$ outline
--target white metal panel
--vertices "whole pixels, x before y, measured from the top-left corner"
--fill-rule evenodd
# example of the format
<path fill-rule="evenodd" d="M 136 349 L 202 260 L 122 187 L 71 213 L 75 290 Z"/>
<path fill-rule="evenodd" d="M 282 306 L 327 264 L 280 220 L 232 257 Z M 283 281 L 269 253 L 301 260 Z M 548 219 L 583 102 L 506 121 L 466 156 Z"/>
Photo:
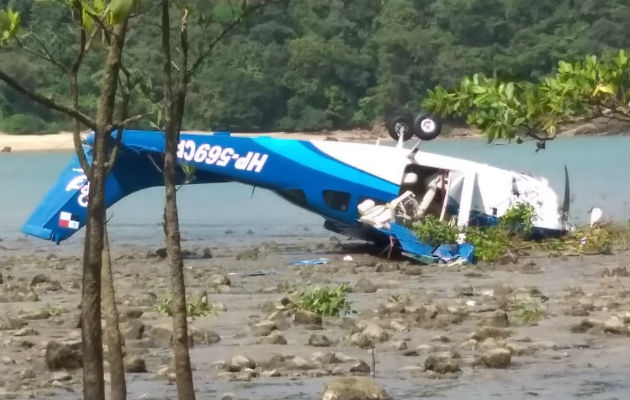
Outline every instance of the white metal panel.
<path fill-rule="evenodd" d="M 473 172 L 469 172 L 465 174 L 460 202 L 459 212 L 458 217 L 458 221 L 457 225 L 460 227 L 467 227 L 470 217 L 471 210 L 476 178 L 477 173 Z"/>

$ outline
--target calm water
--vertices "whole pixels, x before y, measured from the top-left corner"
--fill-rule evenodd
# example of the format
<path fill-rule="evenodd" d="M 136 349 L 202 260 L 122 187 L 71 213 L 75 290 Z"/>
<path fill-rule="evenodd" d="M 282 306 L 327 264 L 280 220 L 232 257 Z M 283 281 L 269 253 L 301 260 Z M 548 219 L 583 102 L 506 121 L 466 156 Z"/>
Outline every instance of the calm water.
<path fill-rule="evenodd" d="M 586 137 L 558 139 L 547 144 L 546 150 L 535 153 L 533 144 L 489 145 L 479 140 L 438 140 L 422 145 L 425 150 L 456 156 L 540 175 L 547 177 L 558 194 L 562 195 L 564 182 L 563 165 L 568 165 L 571 181 L 571 219 L 575 222 L 586 222 L 591 206 L 600 206 L 612 218 L 618 221 L 627 221 L 630 216 L 630 136 L 618 137 Z M 289 238 L 299 235 L 328 235 L 322 227 L 323 220 L 318 216 L 293 206 L 269 191 L 257 189 L 252 193 L 251 187 L 235 183 L 222 183 L 207 185 L 192 185 L 180 189 L 178 200 L 180 206 L 183 237 L 190 241 L 224 239 L 234 243 L 280 237 Z M 0 237 L 7 243 L 23 237 L 19 229 L 67 163 L 71 153 L 11 153 L 0 155 Z M 162 241 L 160 223 L 163 205 L 163 188 L 153 188 L 136 193 L 124 199 L 110 209 L 112 236 L 120 243 L 140 243 L 157 244 Z M 78 234 L 65 243 L 79 244 L 83 234 Z M 229 229 L 234 233 L 225 235 Z"/>

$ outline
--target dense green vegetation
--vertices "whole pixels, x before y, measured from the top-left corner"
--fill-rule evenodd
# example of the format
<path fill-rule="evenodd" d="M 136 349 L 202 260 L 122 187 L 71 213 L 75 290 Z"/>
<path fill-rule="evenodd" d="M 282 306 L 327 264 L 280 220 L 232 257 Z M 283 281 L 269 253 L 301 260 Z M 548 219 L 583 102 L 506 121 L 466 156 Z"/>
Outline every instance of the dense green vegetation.
<path fill-rule="evenodd" d="M 559 60 L 575 61 L 587 54 L 599 55 L 630 47 L 627 23 L 630 6 L 625 0 L 558 0 L 554 1 L 496 0 L 324 0 L 320 1 L 276 1 L 232 33 L 200 68 L 191 85 L 184 129 L 283 130 L 311 130 L 368 126 L 394 108 L 418 109 L 428 90 L 438 85 L 450 88 L 458 84 L 462 76 L 479 73 L 507 80 L 534 82 L 554 71 Z M 161 98 L 159 31 L 159 9 L 144 1 L 145 13 L 132 19 L 125 59 L 126 67 L 144 82 L 134 92 L 132 113 L 150 111 L 152 106 L 145 93 L 157 101 Z M 10 7 L 21 12 L 23 32 L 31 30 L 33 34 L 20 37 L 20 42 L 34 52 L 43 52 L 45 48 L 63 62 L 71 62 L 76 46 L 76 33 L 71 27 L 71 16 L 53 1 L 0 0 L 0 7 Z M 69 126 L 69 120 L 38 105 L 0 84 L 0 130 L 20 133 L 52 131 Z M 59 69 L 15 45 L 1 54 L 0 67 L 30 87 L 64 100 L 69 94 L 67 79 Z M 87 57 L 80 72 L 81 107 L 88 113 L 95 112 L 100 66 L 94 53 L 100 51 L 96 37 L 92 54 Z M 218 24 L 227 11 L 212 1 L 197 1 Z"/>

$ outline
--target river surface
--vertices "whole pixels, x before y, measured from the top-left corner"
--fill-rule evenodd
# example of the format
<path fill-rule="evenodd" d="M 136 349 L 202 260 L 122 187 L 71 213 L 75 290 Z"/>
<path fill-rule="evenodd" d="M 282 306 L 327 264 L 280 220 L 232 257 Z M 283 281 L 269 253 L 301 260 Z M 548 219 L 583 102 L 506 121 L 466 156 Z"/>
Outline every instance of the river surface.
<path fill-rule="evenodd" d="M 588 219 L 588 212 L 592 206 L 600 206 L 609 218 L 619 222 L 629 221 L 630 213 L 630 136 L 625 136 L 560 138 L 548 143 L 546 150 L 536 152 L 533 143 L 500 145 L 490 145 L 481 140 L 437 140 L 423 144 L 425 150 L 469 159 L 546 177 L 558 194 L 562 197 L 564 182 L 563 166 L 568 165 L 571 181 L 571 204 L 570 217 L 573 223 L 585 223 Z M 185 186 L 178 192 L 183 238 L 190 241 L 219 239 L 244 243 L 269 238 L 289 238 L 297 235 L 320 236 L 328 234 L 322 227 L 323 218 L 290 204 L 271 192 L 236 183 Z M 18 230 L 53 183 L 71 156 L 70 152 L 38 153 L 12 153 L 0 155 L 0 236 L 6 243 L 24 237 Z M 109 209 L 112 238 L 118 242 L 133 244 L 143 243 L 154 245 L 162 241 L 160 224 L 163 206 L 163 188 L 152 188 L 130 195 Z M 81 243 L 81 233 L 65 242 L 74 245 Z"/>

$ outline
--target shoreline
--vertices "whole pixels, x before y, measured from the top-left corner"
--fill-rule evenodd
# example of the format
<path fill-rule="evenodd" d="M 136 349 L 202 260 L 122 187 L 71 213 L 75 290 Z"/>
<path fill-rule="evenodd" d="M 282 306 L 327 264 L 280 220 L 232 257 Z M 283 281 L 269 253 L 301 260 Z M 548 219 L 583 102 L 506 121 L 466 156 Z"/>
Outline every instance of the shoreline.
<path fill-rule="evenodd" d="M 0 131 L 0 153 L 45 152 L 53 152 L 70 151 L 74 149 L 72 133 L 67 131 L 63 131 L 55 134 L 12 135 Z M 384 127 L 379 125 L 370 130 L 366 129 L 339 130 L 312 132 L 281 132 L 243 133 L 235 132 L 231 135 L 243 137 L 269 136 L 275 138 L 305 140 L 333 140 L 353 142 L 367 142 L 379 140 L 392 141 Z M 556 137 L 593 136 L 626 136 L 630 135 L 629 127 L 608 121 L 592 121 L 587 123 L 571 126 L 558 133 Z M 443 140 L 482 139 L 485 137 L 475 129 L 458 127 L 450 127 L 438 139 Z M 185 131 L 181 133 L 200 134 L 211 134 L 215 131 Z M 88 131 L 82 132 L 82 138 L 86 137 Z"/>
<path fill-rule="evenodd" d="M 51 152 L 70 151 L 74 150 L 72 135 L 70 132 L 60 132 L 55 134 L 37 135 L 12 135 L 0 132 L 0 153 L 46 152 Z M 294 133 L 288 132 L 246 133 L 230 133 L 234 136 L 243 137 L 269 136 L 275 138 L 305 140 L 321 140 L 358 141 L 364 142 L 368 141 L 385 140 L 391 141 L 392 139 L 385 132 L 377 133 L 367 130 L 335 130 L 337 131 L 317 132 L 298 132 Z M 211 131 L 184 131 L 181 133 L 196 134 L 211 134 L 215 132 Z M 477 138 L 473 134 L 468 136 L 444 137 L 446 139 Z M 87 132 L 83 132 L 82 139 L 86 136 Z"/>

